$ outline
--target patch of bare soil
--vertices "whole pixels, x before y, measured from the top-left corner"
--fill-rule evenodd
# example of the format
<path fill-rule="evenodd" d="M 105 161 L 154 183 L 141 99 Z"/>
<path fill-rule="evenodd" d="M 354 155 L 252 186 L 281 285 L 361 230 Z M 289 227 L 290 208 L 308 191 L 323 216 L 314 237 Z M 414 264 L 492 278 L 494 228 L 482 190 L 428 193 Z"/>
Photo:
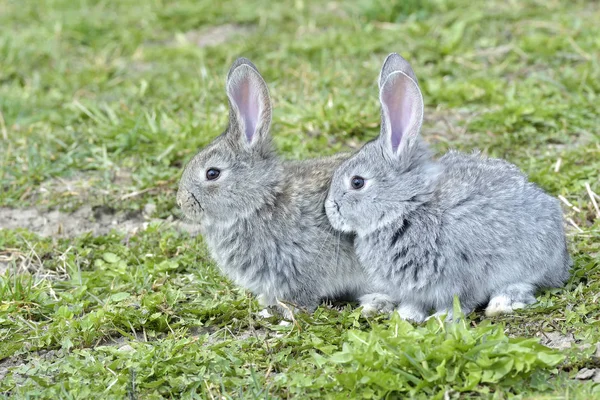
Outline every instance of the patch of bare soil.
<path fill-rule="evenodd" d="M 0 380 L 3 380 L 9 372 L 9 368 L 21 365 L 24 363 L 24 359 L 22 357 L 16 356 L 15 357 L 11 357 L 0 360 Z"/>
<path fill-rule="evenodd" d="M 46 361 L 53 360 L 59 358 L 64 357 L 64 351 L 60 350 L 42 350 L 10 357 L 0 360 L 0 380 L 4 379 L 9 373 L 11 368 L 18 367 L 23 365 L 28 364 L 28 359 L 33 358 Z"/>
<path fill-rule="evenodd" d="M 576 339 L 572 333 L 568 333 L 564 335 L 556 331 L 551 332 L 539 332 L 536 336 L 540 337 L 540 343 L 548 347 L 560 350 L 564 350 L 570 348 L 576 344 Z"/>
<path fill-rule="evenodd" d="M 255 27 L 250 25 L 230 24 L 224 24 L 222 25 L 214 26 L 198 30 L 187 31 L 183 36 L 184 41 L 193 44 L 200 48 L 216 46 L 224 43 L 236 37 L 250 34 L 255 31 Z"/>
<path fill-rule="evenodd" d="M 45 237 L 71 237 L 90 232 L 95 236 L 106 234 L 113 230 L 130 235 L 147 228 L 150 223 L 155 222 L 163 223 L 194 235 L 198 234 L 198 226 L 181 221 L 175 221 L 171 218 L 165 220 L 150 218 L 153 208 L 149 204 L 143 212 L 118 212 L 108 206 L 99 206 L 95 207 L 85 206 L 71 213 L 67 213 L 56 210 L 50 211 L 41 211 L 34 208 L 17 209 L 0 207 L 0 229 L 12 229 L 23 228 Z"/>
<path fill-rule="evenodd" d="M 170 217 L 166 219 L 151 218 L 154 211 L 154 204 L 147 204 L 143 212 L 118 212 L 107 206 L 92 207 L 86 206 L 70 213 L 56 210 L 50 211 L 43 211 L 33 208 L 16 209 L 0 207 L 0 230 L 23 228 L 41 236 L 58 238 L 73 237 L 83 234 L 90 233 L 95 236 L 104 235 L 113 230 L 126 235 L 130 236 L 146 229 L 150 223 L 158 223 L 167 228 L 173 228 L 179 231 L 195 236 L 199 234 L 199 226 Z M 28 248 L 14 249 L 8 248 L 0 249 L 0 275 L 5 274 L 7 270 L 12 269 L 20 273 L 29 272 L 42 279 L 50 279 L 57 280 L 68 279 L 68 271 L 60 266 L 51 270 L 43 267 L 43 263 L 34 246 L 27 243 Z M 65 253 L 58 257 L 65 257 L 69 249 Z"/>

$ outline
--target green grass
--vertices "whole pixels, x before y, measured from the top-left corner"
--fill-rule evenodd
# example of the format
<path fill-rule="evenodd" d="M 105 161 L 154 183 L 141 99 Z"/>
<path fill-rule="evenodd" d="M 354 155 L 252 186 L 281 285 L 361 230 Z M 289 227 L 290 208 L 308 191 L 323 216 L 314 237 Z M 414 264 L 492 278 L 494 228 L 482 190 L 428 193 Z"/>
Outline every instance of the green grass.
<path fill-rule="evenodd" d="M 281 154 L 294 159 L 329 154 L 355 146 L 377 135 L 379 119 L 376 79 L 383 57 L 395 50 L 411 61 L 419 78 L 427 107 L 424 135 L 439 153 L 451 148 L 469 151 L 476 148 L 514 162 L 550 193 L 566 197 L 577 209 L 565 208 L 567 217 L 582 230 L 569 229 L 570 248 L 576 264 L 566 289 L 542 293 L 536 306 L 507 317 L 487 319 L 477 312 L 459 324 L 445 325 L 433 320 L 421 327 L 385 317 L 365 320 L 353 304 L 340 310 L 323 305 L 312 315 L 297 315 L 294 325 L 280 325 L 277 317 L 261 319 L 256 300 L 218 274 L 200 237 L 191 237 L 165 225 L 154 224 L 133 236 L 84 234 L 73 238 L 44 238 L 24 229 L 0 229 L 0 300 L 0 393 L 17 398 L 210 398 L 439 398 L 450 397 L 600 399 L 600 384 L 574 379 L 581 368 L 600 368 L 596 347 L 600 340 L 600 223 L 584 184 L 600 194 L 600 5 L 595 1 L 498 1 L 439 0 L 322 2 L 318 1 L 69 1 L 0 1 L 0 207 L 75 210 L 82 206 L 107 207 L 117 212 L 137 213 L 149 203 L 156 205 L 153 217 L 166 218 L 177 213 L 173 197 L 182 167 L 198 149 L 220 133 L 227 121 L 224 79 L 231 61 L 242 55 L 254 60 L 269 85 L 275 106 L 272 131 Z M 244 32 L 211 46 L 199 47 L 193 40 L 226 23 Z M 536 341 L 565 337 L 568 345 L 551 350 Z M 64 191 L 67 182 L 78 188 Z"/>

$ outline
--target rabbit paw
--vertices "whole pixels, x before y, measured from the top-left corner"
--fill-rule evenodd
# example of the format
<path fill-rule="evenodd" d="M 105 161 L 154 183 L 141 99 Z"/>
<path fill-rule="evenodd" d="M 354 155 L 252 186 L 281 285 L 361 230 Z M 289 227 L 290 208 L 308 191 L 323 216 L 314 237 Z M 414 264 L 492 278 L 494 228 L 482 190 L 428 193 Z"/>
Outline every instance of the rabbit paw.
<path fill-rule="evenodd" d="M 485 311 L 486 316 L 490 317 L 505 314 L 510 314 L 515 310 L 524 308 L 528 303 L 523 302 L 519 301 L 513 301 L 509 296 L 503 295 L 493 297 L 490 301 Z"/>
<path fill-rule="evenodd" d="M 262 318 L 271 318 L 273 315 L 272 310 L 267 309 L 269 308 L 265 308 L 263 309 L 257 313 L 257 317 L 258 316 Z"/>
<path fill-rule="evenodd" d="M 420 308 L 416 306 L 409 304 L 401 304 L 396 310 L 396 311 L 402 319 L 407 320 L 418 323 L 423 322 L 426 318 L 426 313 Z"/>
<path fill-rule="evenodd" d="M 287 320 L 292 320 L 294 319 L 293 315 L 300 311 L 298 308 L 286 302 L 279 301 L 278 299 L 270 297 L 264 294 L 257 295 L 257 300 L 259 304 L 263 309 L 257 313 L 258 316 L 264 318 L 269 318 L 274 315 L 278 315 L 282 317 Z"/>
<path fill-rule="evenodd" d="M 360 297 L 359 301 L 362 308 L 362 315 L 366 317 L 375 315 L 381 313 L 388 313 L 394 310 L 395 305 L 390 296 L 383 294 L 375 293 L 370 294 L 366 295 Z"/>
<path fill-rule="evenodd" d="M 259 294 L 257 297 L 257 300 L 260 306 L 263 307 L 268 307 L 276 305 L 277 303 L 269 298 L 267 295 L 263 294 Z"/>
<path fill-rule="evenodd" d="M 277 316 L 289 321 L 294 321 L 294 314 L 301 311 L 295 307 L 287 305 L 284 306 L 280 305 L 270 305 L 272 306 L 267 306 L 260 311 L 255 314 L 261 318 L 270 318 L 274 316 Z"/>
<path fill-rule="evenodd" d="M 509 314 L 513 312 L 513 310 L 523 308 L 527 305 L 535 303 L 536 299 L 534 295 L 535 289 L 530 283 L 516 283 L 507 286 L 492 296 L 485 311 L 486 316 L 497 316 L 503 314 Z"/>

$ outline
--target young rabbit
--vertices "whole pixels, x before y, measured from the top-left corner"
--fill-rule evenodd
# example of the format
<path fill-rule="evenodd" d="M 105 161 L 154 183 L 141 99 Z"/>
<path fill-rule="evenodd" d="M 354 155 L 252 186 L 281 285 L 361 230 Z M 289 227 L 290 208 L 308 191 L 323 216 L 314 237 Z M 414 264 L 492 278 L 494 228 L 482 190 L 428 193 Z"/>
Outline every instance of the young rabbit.
<path fill-rule="evenodd" d="M 361 304 L 370 311 L 394 309 L 388 297 L 375 292 L 354 252 L 353 236 L 334 231 L 325 215 L 324 202 L 334 169 L 347 157 L 342 155 L 304 161 L 284 161 L 276 156 L 269 133 L 272 106 L 267 86 L 257 69 L 248 59 L 240 58 L 234 62 L 227 77 L 226 90 L 230 105 L 229 124 L 225 131 L 197 154 L 184 169 L 176 200 L 186 216 L 200 224 L 201 232 L 220 270 L 236 283 L 256 294 L 263 306 L 276 306 L 286 302 L 313 311 L 321 299 L 342 296 L 353 298 L 361 297 Z M 290 308 L 280 308 L 288 317 Z"/>
<path fill-rule="evenodd" d="M 374 282 L 387 290 L 393 301 L 399 303 L 397 310 L 401 317 L 419 322 L 424 320 L 431 311 L 451 314 L 454 294 L 458 296 L 465 313 L 487 303 L 486 315 L 505 313 L 535 302 L 534 294 L 537 288 L 561 286 L 568 277 L 571 261 L 567 251 L 561 209 L 557 201 L 528 180 L 515 166 L 503 160 L 486 158 L 477 154 L 468 155 L 452 151 L 435 161 L 419 135 L 423 117 L 423 100 L 415 75 L 408 62 L 396 54 L 391 54 L 384 63 L 379 80 L 382 122 L 380 138 L 368 143 L 335 171 L 326 203 L 326 212 L 334 228 L 347 233 L 356 232 L 355 246 L 358 256 Z"/>

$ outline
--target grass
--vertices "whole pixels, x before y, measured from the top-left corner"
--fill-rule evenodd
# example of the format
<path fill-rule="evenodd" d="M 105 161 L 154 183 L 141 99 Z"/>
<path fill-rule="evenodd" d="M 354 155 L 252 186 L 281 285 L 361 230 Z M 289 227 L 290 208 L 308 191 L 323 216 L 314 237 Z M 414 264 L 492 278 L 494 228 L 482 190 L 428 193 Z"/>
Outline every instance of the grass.
<path fill-rule="evenodd" d="M 201 240 L 159 222 L 129 237 L 116 233 L 42 238 L 33 227 L 0 231 L 0 393 L 17 398 L 176 398 L 403 398 L 513 397 L 590 399 L 600 397 L 600 384 L 575 378 L 583 368 L 600 368 L 596 347 L 600 341 L 600 223 L 585 185 L 600 194 L 600 55 L 600 5 L 594 1 L 472 1 L 462 0 L 321 2 L 317 1 L 246 2 L 178 1 L 0 1 L 0 207 L 71 210 L 84 206 L 138 215 L 151 204 L 153 218 L 165 219 L 177 213 L 173 196 L 182 167 L 195 151 L 221 132 L 227 119 L 224 79 L 230 63 L 241 54 L 253 60 L 265 77 L 275 103 L 273 132 L 278 149 L 287 158 L 313 157 L 354 147 L 377 134 L 379 119 L 376 79 L 383 57 L 395 50 L 412 62 L 422 86 L 427 108 L 424 135 L 439 153 L 452 147 L 467 151 L 477 148 L 515 163 L 551 194 L 564 197 L 574 269 L 566 288 L 542 293 L 536 306 L 507 317 L 487 319 L 477 312 L 454 326 L 433 321 L 419 327 L 388 317 L 364 319 L 353 304 L 338 309 L 323 305 L 312 315 L 298 315 L 295 324 L 282 325 L 277 317 L 261 319 L 257 301 L 219 275 Z M 212 28 L 225 29 L 208 41 Z"/>

